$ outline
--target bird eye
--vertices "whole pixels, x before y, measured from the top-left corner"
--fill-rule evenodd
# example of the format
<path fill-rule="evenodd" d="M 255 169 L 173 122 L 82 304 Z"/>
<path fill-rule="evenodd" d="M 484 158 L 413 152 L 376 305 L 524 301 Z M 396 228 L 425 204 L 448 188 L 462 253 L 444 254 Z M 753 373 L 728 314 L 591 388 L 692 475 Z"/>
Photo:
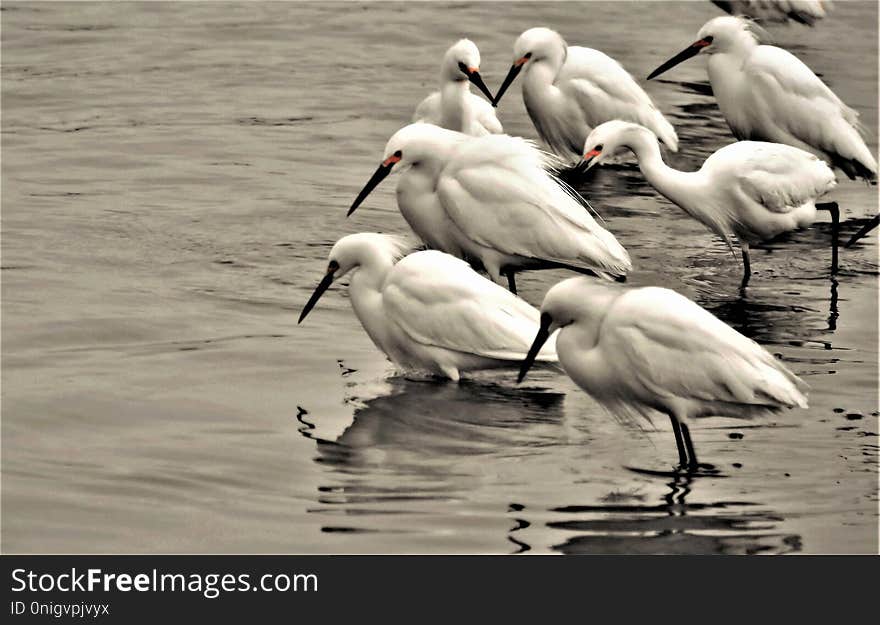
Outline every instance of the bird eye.
<path fill-rule="evenodd" d="M 603 148 L 603 146 L 604 145 L 600 144 L 596 146 L 595 146 L 594 150 L 601 152 Z"/>
<path fill-rule="evenodd" d="M 469 75 L 469 73 L 468 68 L 466 64 L 462 62 L 458 62 L 458 66 L 461 72 L 467 75 Z"/>
<path fill-rule="evenodd" d="M 335 273 L 339 268 L 340 267 L 338 262 L 334 260 L 330 260 L 328 266 L 327 273 Z"/>
<path fill-rule="evenodd" d="M 530 51 L 523 56 L 523 58 L 528 59 L 529 59 L 532 57 L 532 53 Z"/>
<path fill-rule="evenodd" d="M 398 150 L 394 152 L 393 156 L 400 158 L 402 157 L 402 151 L 400 150 Z"/>

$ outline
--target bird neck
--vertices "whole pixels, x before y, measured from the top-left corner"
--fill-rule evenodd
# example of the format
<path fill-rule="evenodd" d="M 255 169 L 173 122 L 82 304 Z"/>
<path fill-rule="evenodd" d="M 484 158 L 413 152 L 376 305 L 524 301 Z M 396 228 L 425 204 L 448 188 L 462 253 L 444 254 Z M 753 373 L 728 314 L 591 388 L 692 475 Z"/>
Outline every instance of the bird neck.
<path fill-rule="evenodd" d="M 441 87 L 441 126 L 448 129 L 455 130 L 460 132 L 464 131 L 465 114 L 467 105 L 467 99 L 469 95 L 469 82 L 462 80 L 448 80 Z"/>
<path fill-rule="evenodd" d="M 694 188 L 700 184 L 700 172 L 685 172 L 671 168 L 663 160 L 658 141 L 647 129 L 630 138 L 627 145 L 636 155 L 640 169 L 647 180 L 659 193 L 671 201 L 688 210 L 689 201 L 692 197 Z"/>
<path fill-rule="evenodd" d="M 351 277 L 349 288 L 349 297 L 355 314 L 374 344 L 384 351 L 383 345 L 386 341 L 385 313 L 383 309 L 381 288 L 389 272 L 393 266 L 393 261 L 391 257 L 383 258 L 379 255 L 375 255 L 360 266 Z"/>
<path fill-rule="evenodd" d="M 562 60 L 554 57 L 552 58 L 548 57 L 537 61 L 530 61 L 526 67 L 524 79 L 524 90 L 539 91 L 547 90 L 553 87 L 562 65 Z"/>

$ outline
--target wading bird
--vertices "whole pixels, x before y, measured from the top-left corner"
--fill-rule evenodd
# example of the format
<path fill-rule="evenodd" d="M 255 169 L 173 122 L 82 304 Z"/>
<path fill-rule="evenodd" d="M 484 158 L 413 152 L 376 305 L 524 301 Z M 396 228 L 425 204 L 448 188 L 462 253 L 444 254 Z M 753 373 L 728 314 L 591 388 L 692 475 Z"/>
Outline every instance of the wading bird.
<path fill-rule="evenodd" d="M 422 121 L 474 136 L 503 133 L 503 129 L 491 104 L 493 96 L 484 83 L 479 72 L 480 60 L 479 50 L 474 43 L 467 39 L 462 39 L 448 49 L 441 64 L 441 77 L 440 91 L 435 92 L 423 100 L 417 107 L 412 122 Z M 489 102 L 470 92 L 469 82 L 474 84 L 489 100 Z"/>
<path fill-rule="evenodd" d="M 566 268 L 584 273 L 594 273 L 608 279 L 624 277 L 632 269 L 629 255 L 612 234 L 597 223 L 576 197 L 576 193 L 548 172 L 555 160 L 526 140 L 505 135 L 470 137 L 428 124 L 416 123 L 399 130 L 387 143 L 382 163 L 359 194 L 349 210 L 349 216 L 392 170 L 403 170 L 397 189 L 398 208 L 411 228 L 428 246 L 457 256 L 484 268 L 493 280 L 501 284 L 506 274 L 510 290 L 516 292 L 514 273 L 528 269 Z"/>
<path fill-rule="evenodd" d="M 302 311 L 298 322 L 303 320 L 333 282 L 353 271 L 349 287 L 350 301 L 357 317 L 375 345 L 403 370 L 421 371 L 444 376 L 457 381 L 463 371 L 509 366 L 523 358 L 538 327 L 539 312 L 528 303 L 476 273 L 464 262 L 445 253 L 429 250 L 405 255 L 408 248 L 399 238 L 375 233 L 358 233 L 341 238 L 331 249 L 326 273 Z M 539 361 L 556 362 L 555 345 L 551 342 L 535 356 Z"/>
<path fill-rule="evenodd" d="M 693 472 L 699 467 L 688 425 L 689 420 L 712 415 L 747 419 L 771 414 L 784 408 L 807 407 L 806 385 L 753 340 L 742 335 L 687 298 L 671 290 L 657 287 L 627 288 L 584 278 L 571 278 L 550 288 L 542 304 L 539 330 L 520 369 L 518 381 L 522 381 L 546 340 L 559 328 L 556 344 L 560 365 L 573 381 L 620 419 L 650 418 L 658 412 L 669 416 L 675 436 L 681 467 Z"/>
<path fill-rule="evenodd" d="M 772 22 L 783 22 L 794 21 L 805 25 L 812 26 L 826 16 L 832 5 L 831 0 L 711 0 L 714 4 L 729 14 L 751 18 L 763 23 Z"/>
<path fill-rule="evenodd" d="M 661 65 L 648 76 L 649 81 L 683 61 L 699 54 L 709 54 L 708 67 L 709 79 L 720 109 L 736 138 L 787 144 L 811 152 L 841 170 L 850 178 L 862 177 L 867 180 L 876 179 L 877 162 L 860 135 L 857 112 L 847 106 L 799 59 L 784 49 L 768 45 L 760 45 L 751 23 L 742 18 L 723 16 L 710 20 L 699 31 L 697 40 L 687 48 Z"/>
<path fill-rule="evenodd" d="M 612 121 L 601 125 L 592 132 L 585 142 L 584 157 L 587 169 L 626 148 L 636 155 L 640 169 L 647 180 L 657 191 L 724 240 L 731 247 L 729 233 L 736 234 L 741 247 L 744 266 L 743 287 L 748 283 L 750 272 L 749 245 L 770 239 L 783 233 L 808 226 L 814 222 L 817 209 L 829 210 L 832 217 L 832 272 L 837 268 L 837 232 L 839 213 L 837 203 L 816 204 L 816 199 L 837 186 L 834 174 L 826 163 L 811 153 L 784 144 L 749 141 L 740 141 L 719 149 L 706 160 L 697 172 L 683 172 L 670 168 L 663 162 L 656 136 L 642 126 L 622 121 Z"/>
<path fill-rule="evenodd" d="M 677 151 L 678 140 L 674 129 L 635 80 L 617 61 L 594 49 L 568 45 L 558 33 L 547 28 L 533 28 L 523 32 L 514 45 L 514 62 L 493 101 L 495 106 L 520 72 L 524 72 L 523 101 L 541 139 L 562 159 L 574 163 L 579 161 L 584 140 L 592 128 L 608 120 L 623 119 L 641 124 L 651 129 L 672 152 Z"/>

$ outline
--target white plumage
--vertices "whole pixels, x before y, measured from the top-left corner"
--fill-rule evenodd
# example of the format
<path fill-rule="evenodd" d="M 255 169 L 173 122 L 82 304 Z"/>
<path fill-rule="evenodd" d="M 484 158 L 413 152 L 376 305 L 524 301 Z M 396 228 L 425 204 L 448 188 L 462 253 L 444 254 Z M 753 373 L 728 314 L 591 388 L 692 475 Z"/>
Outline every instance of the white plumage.
<path fill-rule="evenodd" d="M 860 134 L 857 112 L 846 105 L 799 59 L 787 51 L 777 47 L 759 44 L 753 26 L 743 18 L 723 16 L 708 21 L 699 32 L 697 42 L 653 72 L 650 79 L 689 57 L 702 53 L 709 54 L 708 71 L 709 79 L 719 106 L 732 132 L 737 138 L 782 143 L 811 152 L 845 172 L 850 178 L 861 177 L 872 180 L 877 175 L 877 162 Z"/>
<path fill-rule="evenodd" d="M 480 57 L 478 48 L 470 40 L 462 39 L 448 49 L 441 64 L 440 90 L 426 97 L 418 106 L 412 119 L 413 122 L 426 122 L 474 136 L 502 133 L 503 129 L 490 102 L 470 92 L 469 81 L 478 81 L 482 86 L 482 80 L 479 75 Z M 486 89 L 487 97 L 492 97 Z"/>
<path fill-rule="evenodd" d="M 711 0 L 729 14 L 751 18 L 761 22 L 785 22 L 792 21 L 811 26 L 826 16 L 832 5 L 831 0 Z"/>
<path fill-rule="evenodd" d="M 541 309 L 540 340 L 560 328 L 556 343 L 560 364 L 573 381 L 620 418 L 642 417 L 651 420 L 658 412 L 670 416 L 674 429 L 681 425 L 684 442 L 678 447 L 682 465 L 697 466 L 687 426 L 688 420 L 709 416 L 748 418 L 767 415 L 785 408 L 807 407 L 806 385 L 758 344 L 737 332 L 692 301 L 669 289 L 650 287 L 632 289 L 583 278 L 572 278 L 553 286 L 545 297 Z M 527 359 L 521 370 L 521 380 L 531 362 Z M 536 339 L 533 349 L 541 342 Z"/>
<path fill-rule="evenodd" d="M 578 159 L 583 142 L 593 127 L 611 119 L 623 119 L 644 125 L 656 133 L 670 150 L 677 151 L 678 140 L 675 131 L 645 92 L 618 62 L 598 50 L 568 45 L 558 33 L 546 28 L 532 28 L 521 35 L 514 45 L 515 63 L 495 97 L 496 104 L 520 70 L 524 72 L 523 101 L 541 139 L 561 158 L 568 161 Z"/>
<path fill-rule="evenodd" d="M 496 282 L 521 269 L 562 266 L 581 271 L 593 271 L 606 277 L 623 276 L 632 268 L 629 255 L 612 234 L 598 224 L 571 191 L 549 173 L 548 169 L 555 161 L 526 140 L 505 135 L 490 135 L 471 139 L 429 124 L 413 124 L 398 131 L 387 143 L 384 162 L 397 158 L 393 166 L 404 170 L 397 188 L 398 205 L 402 214 L 413 229 L 429 246 L 481 264 Z"/>
<path fill-rule="evenodd" d="M 304 309 L 300 322 L 332 282 L 351 272 L 349 295 L 355 313 L 375 345 L 403 370 L 427 372 L 458 380 L 462 371 L 502 367 L 523 359 L 538 327 L 539 313 L 534 307 L 473 271 L 466 263 L 445 253 L 430 250 L 412 253 L 402 258 L 407 246 L 395 237 L 373 233 L 361 233 L 342 237 L 330 251 L 327 274 Z M 556 363 L 555 347 L 552 341 L 537 359 Z"/>
<path fill-rule="evenodd" d="M 730 244 L 729 236 L 732 232 L 739 239 L 748 271 L 748 246 L 789 231 L 811 225 L 816 218 L 816 200 L 836 186 L 835 174 L 822 160 L 808 152 L 784 144 L 749 141 L 742 141 L 720 148 L 706 160 L 697 172 L 683 172 L 670 168 L 663 162 L 656 137 L 648 130 L 635 124 L 616 121 L 600 125 L 588 137 L 584 148 L 585 156 L 589 155 L 590 165 L 626 148 L 635 153 L 641 170 L 650 184 L 659 192 Z"/>

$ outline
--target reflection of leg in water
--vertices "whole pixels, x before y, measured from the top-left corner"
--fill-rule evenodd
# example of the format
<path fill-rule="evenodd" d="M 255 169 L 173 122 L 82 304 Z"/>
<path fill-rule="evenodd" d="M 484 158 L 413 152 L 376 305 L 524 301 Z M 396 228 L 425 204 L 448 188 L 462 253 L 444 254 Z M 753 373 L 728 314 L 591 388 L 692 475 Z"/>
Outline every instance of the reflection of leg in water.
<path fill-rule="evenodd" d="M 839 316 L 838 307 L 838 282 L 835 276 L 831 276 L 831 283 L 830 306 L 828 321 L 828 331 L 835 331 L 837 328 L 837 320 Z"/>
<path fill-rule="evenodd" d="M 514 533 L 527 528 L 530 527 L 531 523 L 525 519 L 515 518 L 512 520 L 516 523 L 508 532 L 507 539 L 515 545 L 516 545 L 517 549 L 510 553 L 515 554 L 523 553 L 531 550 L 531 546 L 524 542 L 513 536 Z M 520 504 L 512 503 L 509 507 L 509 511 L 516 512 L 523 510 L 524 506 Z"/>

